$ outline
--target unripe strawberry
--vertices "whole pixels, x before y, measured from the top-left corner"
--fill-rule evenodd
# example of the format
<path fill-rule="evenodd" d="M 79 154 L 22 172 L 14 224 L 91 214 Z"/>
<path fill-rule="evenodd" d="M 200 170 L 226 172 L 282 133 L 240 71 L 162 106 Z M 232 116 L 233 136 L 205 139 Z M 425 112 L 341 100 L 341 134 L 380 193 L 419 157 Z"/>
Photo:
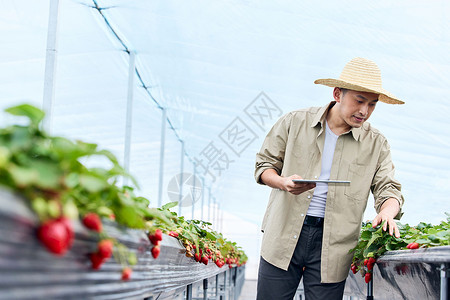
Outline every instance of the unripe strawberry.
<path fill-rule="evenodd" d="M 85 215 L 82 221 L 82 222 L 87 228 L 97 232 L 101 232 L 102 230 L 102 225 L 100 217 L 95 213 L 89 213 Z"/>

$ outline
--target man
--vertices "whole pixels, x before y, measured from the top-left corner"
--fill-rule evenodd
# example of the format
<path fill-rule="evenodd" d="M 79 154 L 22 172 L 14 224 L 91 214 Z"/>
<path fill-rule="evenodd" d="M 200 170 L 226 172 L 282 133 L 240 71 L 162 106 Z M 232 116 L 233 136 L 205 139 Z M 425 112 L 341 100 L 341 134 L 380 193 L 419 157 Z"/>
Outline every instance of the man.
<path fill-rule="evenodd" d="M 391 104 L 401 104 L 405 103 L 381 88 L 381 72 L 374 62 L 363 58 L 355 58 L 346 65 L 338 79 L 318 79 L 315 83 L 333 87 L 333 101 L 325 106 L 294 111 L 285 115 L 276 123 L 268 134 L 256 159 L 255 177 L 257 182 L 273 187 L 262 225 L 263 236 L 258 281 L 257 300 L 292 299 L 302 276 L 306 299 L 342 299 L 345 282 L 353 256 L 347 252 L 357 244 L 363 216 L 370 190 L 374 196 L 377 215 L 373 221 L 374 228 L 385 220 L 384 230 L 399 237 L 399 231 L 393 218 L 399 218 L 403 199 L 400 183 L 394 179 L 394 166 L 391 160 L 390 149 L 385 137 L 367 122 L 379 101 Z M 347 184 L 294 183 L 293 179 L 311 179 L 342 180 L 351 181 Z"/>

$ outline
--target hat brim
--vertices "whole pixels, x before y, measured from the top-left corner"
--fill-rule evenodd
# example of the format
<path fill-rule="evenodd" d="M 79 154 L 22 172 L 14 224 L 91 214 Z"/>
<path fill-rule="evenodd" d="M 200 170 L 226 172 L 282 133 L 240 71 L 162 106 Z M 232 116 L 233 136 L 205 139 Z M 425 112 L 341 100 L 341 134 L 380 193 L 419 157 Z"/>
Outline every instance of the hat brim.
<path fill-rule="evenodd" d="M 319 84 L 331 87 L 336 87 L 343 88 L 351 90 L 366 92 L 374 93 L 379 95 L 379 101 L 390 104 L 404 104 L 405 102 L 399 99 L 390 93 L 383 89 L 373 89 L 354 84 L 337 79 L 327 78 L 329 79 L 318 79 L 314 81 L 315 84 Z"/>

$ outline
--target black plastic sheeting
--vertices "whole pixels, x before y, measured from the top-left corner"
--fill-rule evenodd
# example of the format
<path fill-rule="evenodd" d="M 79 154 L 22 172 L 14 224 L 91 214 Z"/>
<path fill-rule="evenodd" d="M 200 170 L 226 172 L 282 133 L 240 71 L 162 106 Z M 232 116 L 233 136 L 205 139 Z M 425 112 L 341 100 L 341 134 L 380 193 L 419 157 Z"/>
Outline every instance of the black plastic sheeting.
<path fill-rule="evenodd" d="M 177 239 L 165 235 L 161 244 L 161 255 L 155 260 L 150 254 L 151 245 L 144 231 L 119 227 L 116 223 L 104 221 L 104 230 L 111 236 L 117 239 L 137 255 L 138 264 L 134 266 L 131 281 L 121 281 L 121 266 L 112 258 L 104 263 L 99 270 L 92 270 L 88 256 L 96 247 L 97 237 L 86 229 L 78 222 L 74 223 L 75 239 L 72 248 L 62 257 L 57 257 L 45 250 L 35 237 L 36 218 L 27 207 L 24 200 L 0 188 L 0 299 L 186 299 L 188 284 L 194 297 L 204 296 L 203 280 L 207 278 L 209 287 L 206 292 L 210 297 L 229 296 L 225 299 L 237 299 L 244 280 L 244 267 L 229 269 L 227 265 L 220 269 L 212 262 L 206 266 L 185 256 L 185 249 Z"/>
<path fill-rule="evenodd" d="M 435 299 L 449 300 L 448 289 L 449 284 L 450 246 L 441 246 L 438 247 L 410 250 L 389 251 L 379 258 L 374 268 L 373 279 L 373 295 L 376 300 L 416 299 L 420 300 Z M 346 284 L 345 294 L 349 296 L 353 296 L 366 299 L 367 295 L 367 285 L 360 273 L 354 274 L 350 271 Z"/>

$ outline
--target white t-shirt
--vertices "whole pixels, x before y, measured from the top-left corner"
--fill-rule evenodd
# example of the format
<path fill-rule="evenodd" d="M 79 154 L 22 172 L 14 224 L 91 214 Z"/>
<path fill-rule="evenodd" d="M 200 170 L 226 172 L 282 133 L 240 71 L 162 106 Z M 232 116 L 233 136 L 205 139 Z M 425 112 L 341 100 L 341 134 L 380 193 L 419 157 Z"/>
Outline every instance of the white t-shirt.
<path fill-rule="evenodd" d="M 321 173 L 318 179 L 329 180 L 330 178 L 330 174 L 336 143 L 339 136 L 333 133 L 325 120 L 325 138 L 324 147 L 322 155 L 321 169 Z M 307 215 L 324 218 L 325 212 L 326 201 L 328 189 L 328 185 L 324 183 L 316 183 L 316 188 L 315 188 L 311 202 L 307 212 Z"/>

